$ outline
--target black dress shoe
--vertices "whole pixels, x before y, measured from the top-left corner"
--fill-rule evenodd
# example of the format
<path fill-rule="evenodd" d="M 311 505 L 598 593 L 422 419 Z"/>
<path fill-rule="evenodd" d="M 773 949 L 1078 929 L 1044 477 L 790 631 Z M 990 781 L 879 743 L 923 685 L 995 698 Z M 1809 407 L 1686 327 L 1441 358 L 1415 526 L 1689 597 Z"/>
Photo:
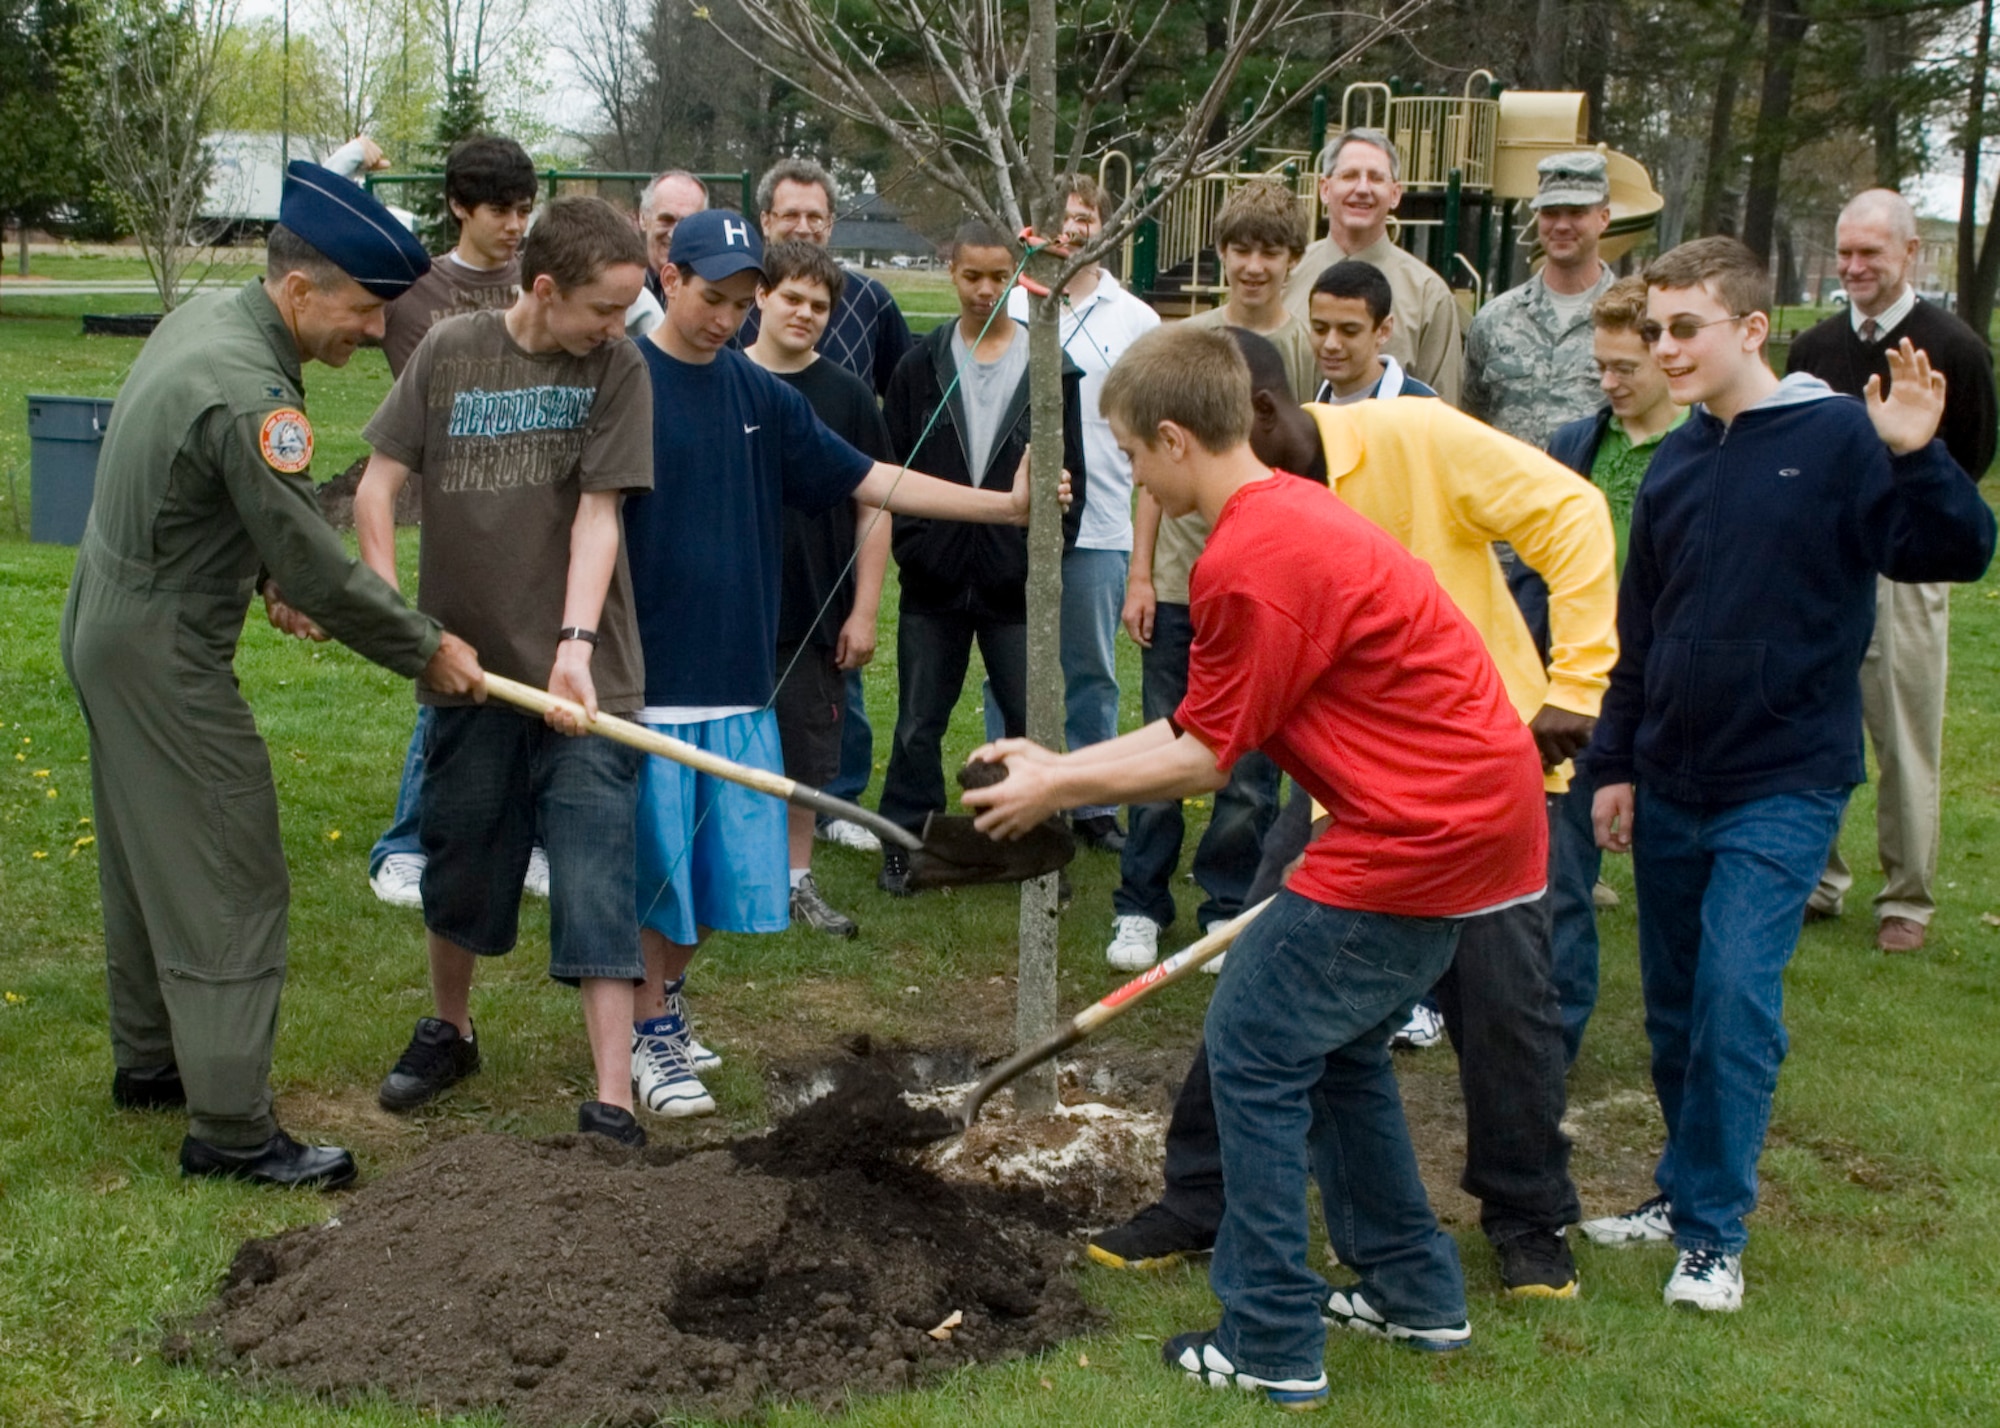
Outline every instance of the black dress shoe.
<path fill-rule="evenodd" d="M 171 1062 L 161 1067 L 120 1068 L 115 1071 L 111 1094 L 114 1103 L 119 1109 L 144 1110 L 183 1107 L 186 1103 L 186 1095 L 177 1065 Z"/>
<path fill-rule="evenodd" d="M 351 1153 L 338 1147 L 301 1145 L 280 1129 L 262 1146 L 242 1148 L 217 1147 L 188 1136 L 181 1143 L 180 1162 L 183 1175 L 232 1178 L 290 1188 L 341 1189 L 354 1182 L 357 1172 Z"/>

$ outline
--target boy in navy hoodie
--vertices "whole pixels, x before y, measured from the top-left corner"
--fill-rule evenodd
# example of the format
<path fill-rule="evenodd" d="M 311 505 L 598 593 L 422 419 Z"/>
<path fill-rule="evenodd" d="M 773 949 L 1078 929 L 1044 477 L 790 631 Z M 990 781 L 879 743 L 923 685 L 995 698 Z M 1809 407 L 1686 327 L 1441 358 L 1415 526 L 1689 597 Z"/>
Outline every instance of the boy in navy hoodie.
<path fill-rule="evenodd" d="M 1598 784 L 1592 816 L 1601 848 L 1634 854 L 1642 980 L 1654 1080 L 1667 1131 L 1653 1198 L 1628 1214 L 1582 1224 L 1601 1245 L 1672 1240 L 1680 1252 L 1664 1301 L 1726 1312 L 1741 1307 L 1744 1218 L 1756 1202 L 1756 1171 L 1786 1040 L 1781 980 L 1851 789 L 1864 779 L 1859 668 L 1873 629 L 1876 575 L 1900 581 L 1972 581 L 1983 573 L 1994 551 L 1995 519 L 1936 435 L 1945 383 L 1907 342 L 1889 355 L 1889 396 L 1873 377 L 1861 402 L 1801 373 L 1778 380 L 1763 359 L 1772 292 L 1761 263 L 1736 239 L 1706 238 L 1680 246 L 1647 267 L 1648 315 L 1640 330 L 1689 418 L 1663 440 L 1635 502 L 1618 615 L 1620 651 L 1590 753 Z"/>

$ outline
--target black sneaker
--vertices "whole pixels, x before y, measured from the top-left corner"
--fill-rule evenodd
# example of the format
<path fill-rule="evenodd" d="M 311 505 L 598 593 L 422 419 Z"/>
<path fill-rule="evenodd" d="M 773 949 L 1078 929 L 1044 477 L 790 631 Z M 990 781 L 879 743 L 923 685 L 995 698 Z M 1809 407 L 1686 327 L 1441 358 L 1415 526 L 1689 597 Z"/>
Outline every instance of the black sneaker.
<path fill-rule="evenodd" d="M 1122 853 L 1126 843 L 1126 834 L 1119 828 L 1115 815 L 1102 814 L 1072 818 L 1072 828 L 1078 842 L 1083 846 L 1114 854 Z"/>
<path fill-rule="evenodd" d="M 1574 1298 L 1578 1293 L 1579 1283 L 1573 1256 L 1564 1232 L 1536 1229 L 1493 1245 L 1499 1261 L 1502 1285 L 1508 1295 L 1518 1297 Z"/>
<path fill-rule="evenodd" d="M 790 894 L 790 917 L 794 923 L 801 923 L 827 935 L 843 938 L 855 938 L 860 930 L 856 922 L 833 907 L 820 890 L 813 875 L 808 871 Z"/>
<path fill-rule="evenodd" d="M 646 1132 L 630 1111 L 595 1100 L 582 1103 L 579 1112 L 579 1133 L 604 1136 L 632 1149 L 643 1148 L 647 1142 Z"/>
<path fill-rule="evenodd" d="M 1213 1250 L 1213 1238 L 1204 1238 L 1166 1207 L 1157 1202 L 1143 1209 L 1128 1222 L 1091 1236 L 1086 1250 L 1090 1259 L 1109 1268 L 1138 1270 L 1167 1268 L 1187 1257 L 1205 1254 Z"/>
<path fill-rule="evenodd" d="M 479 1069 L 479 1054 L 474 1040 L 462 1036 L 453 1024 L 435 1017 L 420 1017 L 409 1044 L 378 1090 L 378 1101 L 385 1110 L 402 1113 L 420 1107 Z"/>
<path fill-rule="evenodd" d="M 111 1094 L 115 1106 L 127 1110 L 148 1110 L 183 1107 L 186 1103 L 185 1090 L 176 1064 L 170 1062 L 161 1067 L 119 1068 L 115 1070 Z"/>
<path fill-rule="evenodd" d="M 915 895 L 908 885 L 909 873 L 909 856 L 907 851 L 899 846 L 885 845 L 882 852 L 882 864 L 877 877 L 878 888 L 894 896 L 905 897 Z"/>

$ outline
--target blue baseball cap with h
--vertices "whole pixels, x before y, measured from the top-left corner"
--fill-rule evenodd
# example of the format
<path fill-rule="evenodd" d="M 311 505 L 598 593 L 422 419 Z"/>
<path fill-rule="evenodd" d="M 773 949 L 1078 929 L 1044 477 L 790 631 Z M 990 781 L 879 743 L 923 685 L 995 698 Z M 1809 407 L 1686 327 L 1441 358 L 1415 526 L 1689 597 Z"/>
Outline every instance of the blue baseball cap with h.
<path fill-rule="evenodd" d="M 679 220 L 673 231 L 668 260 L 677 266 L 687 268 L 707 282 L 717 282 L 744 271 L 762 272 L 763 242 L 756 226 L 741 213 L 726 209 L 706 209 Z"/>
<path fill-rule="evenodd" d="M 387 208 L 354 182 L 316 164 L 297 159 L 288 165 L 281 195 L 279 221 L 376 297 L 394 301 L 429 270 L 430 260 L 419 241 Z"/>

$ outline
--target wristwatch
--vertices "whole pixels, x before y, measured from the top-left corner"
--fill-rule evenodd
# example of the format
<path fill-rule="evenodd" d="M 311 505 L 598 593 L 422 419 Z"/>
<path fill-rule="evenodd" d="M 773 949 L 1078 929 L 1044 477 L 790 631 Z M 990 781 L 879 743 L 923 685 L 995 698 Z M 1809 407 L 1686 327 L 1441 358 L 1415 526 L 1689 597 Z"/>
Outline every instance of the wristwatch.
<path fill-rule="evenodd" d="M 570 641 L 580 641 L 595 647 L 599 641 L 599 635 L 595 630 L 572 626 L 559 629 L 558 643 Z"/>

